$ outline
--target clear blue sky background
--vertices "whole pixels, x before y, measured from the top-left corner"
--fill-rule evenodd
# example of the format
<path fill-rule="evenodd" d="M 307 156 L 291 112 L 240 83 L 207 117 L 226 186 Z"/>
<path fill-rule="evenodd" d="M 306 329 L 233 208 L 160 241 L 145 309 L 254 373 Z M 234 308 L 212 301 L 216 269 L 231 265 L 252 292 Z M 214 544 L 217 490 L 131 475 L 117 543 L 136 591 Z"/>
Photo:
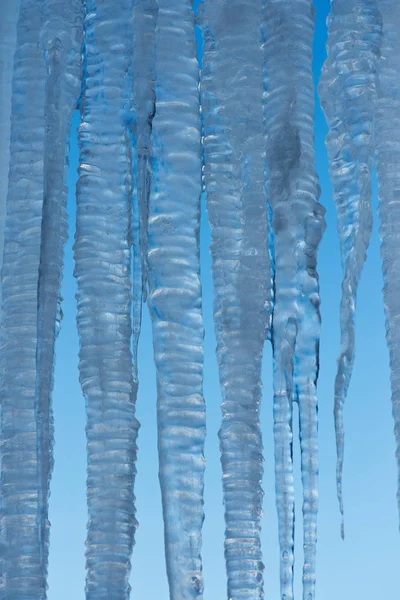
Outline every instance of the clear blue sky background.
<path fill-rule="evenodd" d="M 371 245 L 359 292 L 357 319 L 357 343 L 355 367 L 345 412 L 346 444 L 344 483 L 346 518 L 346 542 L 341 542 L 335 485 L 335 453 L 333 419 L 333 387 L 339 343 L 339 311 L 341 272 L 335 213 L 327 167 L 325 144 L 326 125 L 317 100 L 315 125 L 317 166 L 322 190 L 322 202 L 327 210 L 327 230 L 320 248 L 319 261 L 322 303 L 321 369 L 319 383 L 320 423 L 320 497 L 317 596 L 319 600 L 372 600 L 396 597 L 400 584 L 398 567 L 400 544 L 396 503 L 396 471 L 389 382 L 389 361 L 385 341 L 378 231 L 376 217 Z M 54 402 L 56 434 L 55 463 L 50 503 L 51 541 L 49 576 L 49 600 L 83 600 L 85 571 L 84 546 L 87 519 L 85 489 L 86 463 L 84 402 L 78 379 L 78 340 L 76 328 L 75 282 L 73 275 L 72 245 L 74 233 L 77 156 L 76 131 L 79 115 L 75 115 L 72 134 L 71 156 L 68 180 L 69 192 L 70 239 L 67 245 L 63 286 L 64 318 L 61 333 L 57 342 Z M 163 532 L 158 474 L 156 427 L 156 392 L 150 321 L 145 307 L 139 357 L 140 385 L 137 406 L 137 416 L 141 423 L 136 485 L 138 528 L 132 563 L 132 597 L 136 600 L 168 600 L 168 591 L 164 562 Z M 209 249 L 210 237 L 206 212 L 203 204 L 201 236 L 201 259 L 206 337 L 204 391 L 208 409 L 207 418 L 205 513 L 203 556 L 206 600 L 221 600 L 226 597 L 226 580 L 223 553 L 224 527 L 219 454 L 217 433 L 220 422 L 220 394 L 215 355 L 215 343 L 212 315 L 212 285 Z M 265 466 L 264 486 L 265 496 L 262 540 L 265 566 L 265 597 L 274 600 L 279 598 L 279 556 L 274 488 L 272 422 L 271 349 L 266 346 L 263 372 L 264 388 L 262 414 Z M 325 22 L 329 7 L 329 0 L 316 0 L 317 16 L 314 50 L 314 73 L 317 81 L 325 55 L 326 29 Z M 301 488 L 297 440 L 295 446 L 297 503 L 296 597 L 301 598 L 302 539 Z M 376 215 L 377 194 L 374 182 L 374 207 Z"/>

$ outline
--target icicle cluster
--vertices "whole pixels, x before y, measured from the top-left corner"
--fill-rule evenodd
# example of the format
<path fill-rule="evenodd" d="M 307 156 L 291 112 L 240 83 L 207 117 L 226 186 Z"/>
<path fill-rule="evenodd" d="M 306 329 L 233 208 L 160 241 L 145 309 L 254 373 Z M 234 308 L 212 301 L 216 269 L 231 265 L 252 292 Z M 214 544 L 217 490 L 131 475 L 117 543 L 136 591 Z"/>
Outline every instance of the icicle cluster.
<path fill-rule="evenodd" d="M 53 383 L 54 345 L 60 319 L 59 298 L 65 236 L 66 164 L 71 117 L 81 90 L 82 5 L 79 0 L 70 2 L 60 9 L 55 0 L 35 1 L 22 0 L 16 27 L 18 2 L 12 15 L 17 38 L 10 41 L 8 52 L 15 48 L 13 72 L 9 179 L 4 241 L 4 264 L 2 272 L 2 296 L 1 404 L 2 408 L 1 438 L 2 444 L 1 485 L 1 533 L 2 577 L 0 585 L 0 597 L 10 600 L 24 597 L 45 598 L 49 541 L 48 508 L 49 485 L 52 469 L 53 423 L 51 407 L 51 395 Z M 13 62 L 10 57 L 5 64 L 9 70 Z M 6 23 L 6 31 L 12 31 L 12 23 Z M 5 74 L 4 82 L 10 81 L 10 74 Z"/>
<path fill-rule="evenodd" d="M 276 487 L 281 555 L 281 592 L 283 600 L 291 600 L 293 595 L 294 537 L 294 502 L 292 446 L 293 399 L 299 403 L 301 458 L 303 489 L 304 547 L 303 600 L 314 600 L 315 594 L 316 521 L 318 503 L 317 482 L 318 472 L 316 383 L 318 372 L 320 322 L 318 277 L 316 269 L 317 249 L 324 227 L 324 208 L 317 202 L 320 192 L 315 168 L 313 123 L 314 91 L 312 72 L 312 46 L 314 27 L 314 8 L 311 0 L 292 0 L 288 2 L 269 0 L 264 7 L 265 64 L 267 84 L 266 112 L 267 146 L 267 162 L 269 170 L 269 199 L 272 211 L 274 265 L 274 308 L 272 338 L 274 357 L 274 423 Z"/>
<path fill-rule="evenodd" d="M 4 146 L 0 159 L 1 371 L 0 600 L 46 599 L 49 540 L 48 501 L 53 462 L 53 421 L 51 404 L 55 341 L 61 322 L 60 293 L 66 226 L 66 166 L 72 113 L 80 99 L 80 156 L 75 243 L 81 383 L 87 407 L 88 512 L 86 600 L 128 600 L 130 565 L 135 529 L 134 486 L 138 427 L 135 410 L 138 382 L 137 352 L 143 304 L 147 297 L 153 324 L 155 365 L 157 370 L 159 471 L 164 517 L 167 572 L 172 600 L 204 597 L 201 555 L 206 418 L 203 391 L 203 336 L 199 243 L 200 205 L 203 172 L 212 237 L 212 258 L 215 295 L 214 314 L 222 398 L 221 453 L 226 524 L 225 547 L 229 600 L 262 600 L 264 593 L 260 534 L 262 510 L 261 367 L 265 340 L 271 339 L 273 347 L 275 469 L 280 551 L 281 600 L 293 600 L 294 543 L 293 402 L 299 407 L 304 537 L 303 600 L 314 600 L 318 494 L 317 395 L 320 325 L 317 250 L 325 226 L 314 156 L 314 92 L 312 72 L 313 0 L 203 0 L 198 19 L 204 42 L 199 73 L 192 0 L 12 0 L 3 6 L 0 24 L 0 134 Z M 343 268 L 341 316 L 341 349 L 335 386 L 335 418 L 338 454 L 337 483 L 342 513 L 343 407 L 354 362 L 354 316 L 357 288 L 371 232 L 371 171 L 373 163 L 375 119 L 387 333 L 392 369 L 393 410 L 400 471 L 399 243 L 400 213 L 398 209 L 400 109 L 400 8 L 391 0 L 332 0 L 327 56 L 319 88 L 329 127 L 327 143 L 338 218 Z"/>
<path fill-rule="evenodd" d="M 220 439 L 226 523 L 225 547 L 228 581 L 228 597 L 237 600 L 260 599 L 263 595 L 263 569 L 260 538 L 263 495 L 261 485 L 263 470 L 262 444 L 259 414 L 261 395 L 261 368 L 263 348 L 269 326 L 271 286 L 265 170 L 265 144 L 263 114 L 263 60 L 261 44 L 261 0 L 226 2 L 211 0 L 204 0 L 200 15 L 204 41 L 204 49 L 201 88 L 204 141 L 205 180 L 208 214 L 212 230 L 212 254 L 215 297 L 214 310 L 220 380 L 223 393 Z"/>
<path fill-rule="evenodd" d="M 393 415 L 395 426 L 396 452 L 399 472 L 398 491 L 398 503 L 400 512 L 400 326 L 400 171 L 400 148 L 399 144 L 400 128 L 400 4 L 391 0 L 378 0 L 378 7 L 382 17 L 383 27 L 381 54 L 378 69 L 376 120 L 376 136 L 377 170 L 379 186 L 379 203 L 380 233 L 382 241 L 381 251 L 383 268 L 384 286 L 383 290 L 385 306 L 387 340 L 390 354 Z"/>
<path fill-rule="evenodd" d="M 328 22 L 327 58 L 322 73 L 319 86 L 321 101 L 330 128 L 326 141 L 329 155 L 330 169 L 338 218 L 338 227 L 341 251 L 343 274 L 340 324 L 341 328 L 341 348 L 335 385 L 335 420 L 337 451 L 337 487 L 340 509 L 343 516 L 342 479 L 344 439 L 343 408 L 354 363 L 355 311 L 357 289 L 372 229 L 371 192 L 371 171 L 374 160 L 374 145 L 373 130 L 376 95 L 376 70 L 380 47 L 381 23 L 376 0 L 334 0 Z M 344 537 L 344 528 L 342 524 L 342 537 Z"/>

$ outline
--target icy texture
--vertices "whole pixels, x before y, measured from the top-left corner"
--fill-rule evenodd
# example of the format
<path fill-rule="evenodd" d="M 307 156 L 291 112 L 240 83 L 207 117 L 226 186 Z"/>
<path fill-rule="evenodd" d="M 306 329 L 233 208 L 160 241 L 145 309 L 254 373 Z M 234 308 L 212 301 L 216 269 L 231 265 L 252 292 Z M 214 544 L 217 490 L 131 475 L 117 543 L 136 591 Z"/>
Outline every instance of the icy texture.
<path fill-rule="evenodd" d="M 371 171 L 374 160 L 373 120 L 376 97 L 376 69 L 380 46 L 381 22 L 376 0 L 333 0 L 328 24 L 327 58 L 323 68 L 319 86 L 321 101 L 329 127 L 326 143 L 328 150 L 334 194 L 337 211 L 343 273 L 341 309 L 341 347 L 335 384 L 335 421 L 337 452 L 337 490 L 341 513 L 343 513 L 342 478 L 344 441 L 343 408 L 354 363 L 355 313 L 357 289 L 366 254 L 372 228 L 371 193 Z M 344 528 L 342 522 L 342 537 L 344 537 Z"/>
<path fill-rule="evenodd" d="M 36 377 L 38 278 L 41 249 L 41 229 L 44 179 L 43 174 L 43 162 L 45 143 L 45 90 L 46 68 L 43 49 L 40 39 L 42 28 L 42 0 L 22 0 L 17 30 L 17 47 L 14 64 L 10 158 L 10 184 L 8 193 L 5 232 L 4 260 L 2 273 L 3 301 L 2 309 L 1 388 L 2 425 L 1 432 L 2 457 L 1 474 L 1 542 L 0 555 L 3 560 L 1 566 L 0 598 L 10 600 L 26 598 L 44 599 L 46 595 L 46 571 L 40 539 L 45 523 L 45 514 L 42 510 L 42 494 L 40 472 L 40 454 L 37 413 Z"/>
<path fill-rule="evenodd" d="M 274 280 L 275 293 L 272 337 L 274 357 L 274 421 L 276 486 L 281 558 L 281 600 L 293 600 L 294 530 L 294 500 L 292 450 L 292 431 L 293 399 L 299 403 L 304 537 L 303 600 L 313 600 L 315 595 L 316 524 L 318 501 L 317 482 L 318 470 L 316 381 L 318 374 L 320 320 L 318 275 L 316 270 L 317 248 L 324 229 L 324 208 L 317 202 L 320 193 L 315 168 L 313 125 L 314 95 L 312 72 L 312 45 L 314 26 L 314 8 L 311 0 L 269 0 L 265 5 L 265 62 L 267 82 L 266 112 L 267 124 L 267 162 L 270 173 L 269 192 L 273 218 L 275 271 Z"/>
<path fill-rule="evenodd" d="M 378 70 L 376 130 L 377 171 L 379 186 L 379 203 L 380 231 L 382 242 L 381 252 L 383 265 L 384 287 L 383 291 L 385 304 L 387 340 L 390 354 L 393 416 L 395 424 L 396 452 L 399 469 L 398 496 L 399 510 L 400 512 L 400 168 L 400 148 L 399 144 L 400 130 L 400 4 L 393 0 L 378 0 L 378 7 L 382 15 L 383 27 L 381 54 Z"/>
<path fill-rule="evenodd" d="M 0 156 L 0 271 L 3 261 L 4 233 L 6 210 L 6 204 L 8 185 L 8 179 L 10 163 L 11 108 L 13 64 L 16 47 L 17 37 L 17 22 L 19 14 L 20 4 L 20 0 L 5 3 L 1 8 L 0 33 L 0 138 L 2 141 L 2 148 Z M 1 285 L 0 287 L 0 318 L 1 316 Z"/>
<path fill-rule="evenodd" d="M 159 471 L 163 506 L 167 568 L 171 600 L 187 600 L 191 598 L 202 598 L 203 588 L 201 556 L 201 532 L 203 520 L 203 499 L 205 412 L 202 387 L 203 375 L 203 335 L 199 253 L 199 231 L 201 180 L 201 139 L 199 109 L 198 70 L 194 32 L 194 16 L 190 0 L 159 0 L 158 24 L 156 30 L 156 79 L 157 109 L 152 129 L 153 176 L 148 225 L 148 250 L 149 305 L 153 323 L 155 361 L 157 370 Z"/>
<path fill-rule="evenodd" d="M 148 209 L 151 180 L 150 158 L 151 154 L 151 136 L 152 122 L 155 111 L 155 32 L 158 10 L 157 0 L 135 0 L 133 18 L 133 55 L 134 103 L 135 107 L 136 125 L 135 131 L 136 135 L 135 169 L 136 179 L 135 193 L 139 220 L 139 242 L 138 253 L 142 263 L 141 270 L 143 298 L 146 301 L 147 262 L 147 237 Z"/>
<path fill-rule="evenodd" d="M 54 347 L 61 321 L 60 292 L 63 258 L 63 249 L 67 236 L 66 206 L 67 196 L 66 180 L 67 172 L 67 161 L 72 114 L 77 104 L 81 90 L 81 53 L 83 41 L 83 5 L 81 0 L 46 0 L 43 5 L 43 27 L 41 36 L 47 68 L 45 111 L 44 186 L 41 231 L 41 250 L 38 286 L 38 307 L 36 395 L 38 428 L 37 439 L 40 490 L 42 495 L 40 510 L 43 515 L 39 534 L 44 568 L 47 568 L 49 544 L 48 501 L 50 479 L 53 467 L 54 424 L 51 403 L 51 394 L 53 385 Z"/>
<path fill-rule="evenodd" d="M 269 326 L 271 286 L 265 168 L 265 143 L 263 113 L 263 58 L 261 46 L 261 0 L 236 0 L 228 4 L 218 0 L 205 0 L 199 10 L 204 40 L 204 49 L 201 88 L 204 137 L 205 178 L 208 214 L 212 230 L 212 254 L 215 297 L 214 312 L 220 380 L 223 395 L 221 428 L 219 434 L 221 444 L 226 527 L 225 550 L 228 579 L 228 597 L 233 600 L 255 600 L 263 597 L 263 569 L 260 538 L 263 493 L 261 487 L 263 464 L 259 409 L 261 397 L 261 368 L 263 348 Z"/>
<path fill-rule="evenodd" d="M 87 488 L 89 516 L 87 542 L 87 569 L 86 596 L 88 600 L 123 600 L 129 597 L 130 560 L 136 527 L 133 491 L 138 423 L 135 417 L 136 382 L 133 377 L 131 344 L 132 326 L 131 274 L 132 152 L 131 126 L 132 112 L 132 0 L 94 2 L 87 0 L 85 19 L 85 80 L 81 110 L 82 121 L 79 130 L 80 162 L 77 201 L 77 227 L 74 247 L 78 288 L 78 326 L 80 338 L 80 378 L 86 401 L 88 468 Z"/>

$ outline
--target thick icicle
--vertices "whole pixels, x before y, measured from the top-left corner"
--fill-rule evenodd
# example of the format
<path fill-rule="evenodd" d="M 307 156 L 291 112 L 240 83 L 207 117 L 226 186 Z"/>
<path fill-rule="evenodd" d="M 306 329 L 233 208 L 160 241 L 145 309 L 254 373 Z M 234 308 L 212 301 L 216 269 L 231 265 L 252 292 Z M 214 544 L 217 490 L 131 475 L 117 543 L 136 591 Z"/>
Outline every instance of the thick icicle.
<path fill-rule="evenodd" d="M 263 494 L 261 484 L 263 469 L 262 444 L 259 414 L 261 395 L 261 366 L 263 349 L 269 325 L 271 288 L 265 167 L 265 144 L 263 110 L 263 59 L 261 45 L 261 0 L 236 0 L 228 4 L 214 0 L 204 0 L 200 14 L 204 40 L 204 50 L 201 89 L 204 138 L 205 178 L 208 214 L 212 230 L 212 251 L 215 297 L 214 312 L 220 380 L 223 393 L 221 428 L 219 434 L 221 444 L 226 527 L 225 547 L 228 581 L 228 597 L 233 600 L 255 600 L 263 597 L 263 570 L 260 535 Z"/>
<path fill-rule="evenodd" d="M 383 26 L 381 57 L 378 67 L 377 102 L 375 134 L 377 157 L 377 171 L 379 186 L 379 203 L 380 233 L 382 241 L 381 251 L 383 267 L 384 286 L 383 291 L 385 304 L 387 341 L 390 354 L 391 370 L 392 404 L 395 427 L 396 451 L 399 471 L 398 490 L 398 503 L 400 512 L 400 168 L 400 23 L 400 4 L 394 0 L 378 0 L 378 7 L 382 16 Z"/>
<path fill-rule="evenodd" d="M 20 0 L 5 3 L 1 8 L 0 34 L 0 138 L 2 141 L 2 150 L 0 156 L 0 272 L 3 260 L 4 238 L 4 232 L 6 212 L 6 203 L 8 187 L 8 181 L 10 162 L 11 111 L 12 93 L 12 82 L 14 58 L 17 40 L 17 24 L 20 7 Z M 1 285 L 0 287 L 0 318 L 1 316 Z"/>
<path fill-rule="evenodd" d="M 201 555 L 201 532 L 203 520 L 203 498 L 205 415 L 202 385 L 203 381 L 203 335 L 199 251 L 199 234 L 201 179 L 201 138 L 199 108 L 198 72 L 194 28 L 194 15 L 190 0 L 159 0 L 158 24 L 156 30 L 156 74 L 157 108 L 152 131 L 153 176 L 148 225 L 148 250 L 149 305 L 153 323 L 155 361 L 157 371 L 159 472 L 163 505 L 167 569 L 171 600 L 188 600 L 192 598 L 202 598 L 203 590 Z"/>
<path fill-rule="evenodd" d="M 122 0 L 116 3 L 112 0 L 87 0 L 84 24 L 85 38 L 85 82 L 81 107 L 82 121 L 79 130 L 80 163 L 77 199 L 77 227 L 74 247 L 78 288 L 78 327 L 80 338 L 80 378 L 86 401 L 88 468 L 87 488 L 89 517 L 87 543 L 87 569 L 86 596 L 88 600 L 120 600 L 129 598 L 130 587 L 128 582 L 135 527 L 134 496 L 133 492 L 138 424 L 134 414 L 137 384 L 133 379 L 131 341 L 132 329 L 131 298 L 132 142 L 130 130 L 132 126 L 132 0 Z"/>
<path fill-rule="evenodd" d="M 274 239 L 275 272 L 274 283 L 275 294 L 272 337 L 274 356 L 274 417 L 276 488 L 281 556 L 281 597 L 285 600 L 293 600 L 294 534 L 294 499 L 292 453 L 292 401 L 297 400 L 299 404 L 303 491 L 304 547 L 303 600 L 314 600 L 315 594 L 316 521 L 318 501 L 317 406 L 316 387 L 318 364 L 320 324 L 318 275 L 316 270 L 317 248 L 324 229 L 324 208 L 318 203 L 319 189 L 315 167 L 313 126 L 314 94 L 312 71 L 312 46 L 314 26 L 314 9 L 312 0 L 269 0 L 265 4 L 265 60 L 267 87 L 266 107 L 267 131 L 267 161 L 270 174 L 269 189 Z"/>
<path fill-rule="evenodd" d="M 41 249 L 41 229 L 44 181 L 43 176 L 43 162 L 45 143 L 45 117 L 44 113 L 46 68 L 41 40 L 43 0 L 22 0 L 17 29 L 17 47 L 14 61 L 9 182 L 2 277 L 3 295 L 2 311 L 1 390 L 2 421 L 1 426 L 2 461 L 1 470 L 1 544 L 0 555 L 3 559 L 0 588 L 0 598 L 10 600 L 25 598 L 43 600 L 46 596 L 46 577 L 39 535 L 43 528 L 42 493 L 38 476 L 39 470 L 36 374 L 38 278 Z"/>
<path fill-rule="evenodd" d="M 372 228 L 371 193 L 371 171 L 374 160 L 373 122 L 376 97 L 376 70 L 381 38 L 381 20 L 377 7 L 377 0 L 333 0 L 328 25 L 327 58 L 323 68 L 319 86 L 321 101 L 328 123 L 329 131 L 326 140 L 338 219 L 338 226 L 341 249 L 343 275 L 341 309 L 341 347 L 335 384 L 335 421 L 337 452 L 337 491 L 341 512 L 343 516 L 342 479 L 344 440 L 343 407 L 351 377 L 354 359 L 355 325 L 355 311 L 357 288 L 365 259 Z M 344 527 L 342 522 L 342 537 L 344 537 Z"/>
<path fill-rule="evenodd" d="M 51 394 L 53 386 L 54 351 L 56 337 L 59 331 L 61 312 L 60 290 L 63 261 L 63 249 L 67 236 L 66 204 L 67 196 L 66 180 L 69 137 L 72 115 L 77 105 L 81 89 L 81 55 L 83 40 L 83 0 L 46 0 L 43 5 L 43 28 L 41 38 L 45 55 L 47 70 L 45 109 L 44 188 L 41 230 L 41 250 L 38 286 L 38 323 L 37 334 L 36 391 L 38 430 L 39 479 L 42 497 L 40 510 L 43 515 L 39 534 L 44 568 L 47 569 L 49 544 L 48 501 L 50 480 L 53 467 L 54 426 L 51 404 Z"/>
<path fill-rule="evenodd" d="M 155 112 L 155 32 L 158 9 L 157 0 L 135 0 L 133 16 L 133 57 L 134 103 L 135 107 L 136 125 L 135 131 L 136 135 L 135 169 L 136 179 L 135 191 L 139 217 L 139 248 L 142 265 L 141 270 L 143 297 L 146 301 L 147 267 L 147 231 L 149 198 L 151 183 L 151 168 L 150 164 L 151 152 L 151 136 L 152 122 Z"/>

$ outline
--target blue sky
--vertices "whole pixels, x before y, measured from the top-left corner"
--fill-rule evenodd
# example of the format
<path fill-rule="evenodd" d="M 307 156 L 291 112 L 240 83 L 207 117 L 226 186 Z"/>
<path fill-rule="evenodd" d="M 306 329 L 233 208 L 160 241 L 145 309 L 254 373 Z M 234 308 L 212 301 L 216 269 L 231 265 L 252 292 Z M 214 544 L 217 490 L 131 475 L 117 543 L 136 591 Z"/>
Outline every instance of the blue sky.
<path fill-rule="evenodd" d="M 345 411 L 346 441 L 344 476 L 346 523 L 346 541 L 340 540 L 340 522 L 336 500 L 333 413 L 333 387 L 339 343 L 339 308 L 341 275 L 335 211 L 328 174 L 324 139 L 326 132 L 325 120 L 317 102 L 315 123 L 317 164 L 322 190 L 321 200 L 327 210 L 327 228 L 319 253 L 322 309 L 321 366 L 319 384 L 320 428 L 320 497 L 317 596 L 320 600 L 370 600 L 393 597 L 398 586 L 398 561 L 400 546 L 396 500 L 396 471 L 389 382 L 389 361 L 385 341 L 377 217 L 367 260 L 359 291 L 355 367 Z M 55 462 L 50 503 L 50 519 L 52 523 L 49 575 L 49 600 L 84 600 L 86 513 L 85 480 L 86 476 L 85 419 L 84 403 L 78 379 L 78 346 L 72 252 L 75 212 L 75 190 L 77 162 L 76 129 L 79 115 L 75 115 L 72 136 L 70 169 L 68 177 L 69 193 L 70 238 L 66 247 L 63 293 L 64 320 L 57 344 L 54 401 L 56 435 Z M 140 422 L 138 472 L 136 485 L 138 528 L 132 563 L 132 596 L 135 600 L 168 599 L 168 590 L 165 572 L 161 504 L 157 470 L 156 393 L 150 321 L 145 307 L 139 357 L 140 384 L 136 414 Z M 226 596 L 226 580 L 223 553 L 224 528 L 219 454 L 217 433 L 220 422 L 220 399 L 212 316 L 212 287 L 209 249 L 210 237 L 206 212 L 203 204 L 201 236 L 201 259 L 205 330 L 205 368 L 204 391 L 207 404 L 207 422 L 205 508 L 203 555 L 206 600 L 220 600 Z M 265 466 L 264 486 L 265 496 L 262 540 L 265 566 L 265 597 L 274 600 L 279 598 L 279 556 L 274 489 L 272 422 L 271 349 L 266 346 L 263 373 L 264 387 L 262 413 Z M 317 16 L 314 56 L 314 72 L 317 79 L 325 54 L 326 29 L 325 22 L 329 7 L 329 0 L 316 0 Z M 302 556 L 301 481 L 298 469 L 299 451 L 295 444 L 297 511 L 296 597 L 300 599 Z M 374 211 L 376 216 L 377 192 L 374 181 Z"/>

